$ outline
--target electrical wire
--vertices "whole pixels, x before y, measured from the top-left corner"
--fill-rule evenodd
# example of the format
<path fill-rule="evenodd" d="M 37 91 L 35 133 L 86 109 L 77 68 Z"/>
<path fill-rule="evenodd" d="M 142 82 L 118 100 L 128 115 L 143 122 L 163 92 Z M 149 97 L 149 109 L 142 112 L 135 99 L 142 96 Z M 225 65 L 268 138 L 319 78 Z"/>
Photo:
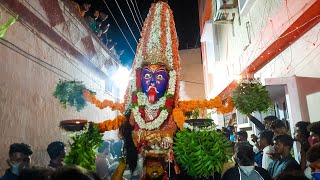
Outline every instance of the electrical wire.
<path fill-rule="evenodd" d="M 144 21 L 143 20 L 139 9 L 136 1 L 137 0 L 133 0 L 135 1 L 135 6 L 136 4 L 137 11 L 139 15 L 141 22 L 142 26 L 141 24 L 142 27 Z M 133 1 L 131 0 L 130 0 L 131 2 Z"/>
<path fill-rule="evenodd" d="M 308 57 L 320 46 L 320 44 L 318 44 L 315 48 L 308 53 L 304 58 L 299 61 L 300 62 L 296 64 L 293 68 L 289 69 L 286 73 L 286 75 L 291 71 L 293 70 L 299 65 Z M 320 52 L 316 54 L 315 57 L 311 58 L 311 59 L 305 66 L 300 69 L 300 71 L 312 62 L 312 60 L 317 61 L 316 58 L 319 54 L 320 56 Z"/>
<path fill-rule="evenodd" d="M 132 0 L 130 0 L 131 3 L 133 7 L 135 14 L 137 17 L 140 27 L 142 28 L 143 24 L 143 22 L 144 21 L 140 20 L 139 14 L 136 12 L 140 10 L 138 8 L 137 11 L 135 5 Z"/>
<path fill-rule="evenodd" d="M 115 0 L 115 2 L 119 9 L 121 14 L 122 14 L 122 16 L 125 21 L 125 22 L 129 29 L 136 43 L 138 44 L 138 42 L 130 27 L 121 9 L 117 1 L 118 0 Z"/>
<path fill-rule="evenodd" d="M 126 0 L 126 2 L 128 6 L 134 21 L 139 31 L 139 34 L 141 32 L 140 28 L 136 20 L 135 15 L 134 15 L 128 2 L 128 0 Z"/>
<path fill-rule="evenodd" d="M 129 46 L 133 54 L 135 55 L 135 52 L 129 42 L 122 30 L 114 16 L 112 12 L 107 4 L 105 0 L 103 0 L 103 1 L 107 8 L 114 20 L 122 34 Z"/>
<path fill-rule="evenodd" d="M 19 17 L 18 21 L 23 25 L 32 33 L 40 39 L 46 44 L 59 54 L 64 58 L 72 65 L 75 67 L 89 79 L 103 89 L 104 90 L 98 90 L 105 93 L 110 96 L 114 98 L 122 98 L 120 97 L 113 96 L 112 93 L 106 90 L 105 87 L 102 86 L 88 75 L 84 72 L 76 65 L 75 65 L 69 57 L 67 57 L 66 53 L 62 53 L 63 51 L 53 46 L 48 42 L 41 36 L 37 33 L 23 21 Z M 16 15 L 6 8 L 1 5 L 2 9 L 3 8 L 9 13 L 14 16 Z M 71 80 L 67 78 L 53 71 L 54 73 L 58 75 L 63 77 L 64 79 Z M 47 64 L 60 70 L 62 70 L 54 66 L 47 63 Z M 31 54 L 25 51 L 24 52 L 30 56 L 32 56 Z M 47 69 L 51 71 L 52 71 L 50 68 L 44 66 Z M 43 65 L 36 62 L 34 63 L 36 63 L 42 66 L 43 66 Z M 73 77 L 72 77 L 75 81 L 77 79 Z M 12 44 L 14 45 L 13 42 Z M 39 61 L 39 58 L 38 59 Z"/>
<path fill-rule="evenodd" d="M 44 65 L 47 65 L 54 68 L 55 69 L 68 75 L 72 77 L 73 79 L 73 77 L 64 71 L 48 63 L 47 63 L 40 59 L 34 56 L 29 53 L 28 53 L 17 46 L 4 39 L 0 39 L 0 44 L 1 44 L 12 50 L 29 60 L 52 72 L 60 77 L 64 78 L 62 79 L 70 80 L 70 79 L 63 75 L 62 75 L 46 66 Z M 34 60 L 35 58 L 37 60 Z M 34 59 L 32 59 L 33 57 Z M 38 61 L 40 62 L 37 62 Z M 45 64 L 42 64 L 43 63 Z"/>

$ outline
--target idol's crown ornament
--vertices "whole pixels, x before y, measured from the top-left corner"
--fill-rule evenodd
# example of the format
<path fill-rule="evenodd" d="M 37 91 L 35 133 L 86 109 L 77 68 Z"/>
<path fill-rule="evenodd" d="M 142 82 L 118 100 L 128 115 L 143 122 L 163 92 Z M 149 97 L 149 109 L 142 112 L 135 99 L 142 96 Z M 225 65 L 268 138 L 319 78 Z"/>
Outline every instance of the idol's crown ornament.
<path fill-rule="evenodd" d="M 172 66 L 169 65 L 169 62 L 167 57 L 166 57 L 164 52 L 162 52 L 160 48 L 153 48 L 147 51 L 143 57 L 143 60 L 142 65 L 162 65 L 166 67 L 168 71 L 169 70 L 172 70 Z"/>

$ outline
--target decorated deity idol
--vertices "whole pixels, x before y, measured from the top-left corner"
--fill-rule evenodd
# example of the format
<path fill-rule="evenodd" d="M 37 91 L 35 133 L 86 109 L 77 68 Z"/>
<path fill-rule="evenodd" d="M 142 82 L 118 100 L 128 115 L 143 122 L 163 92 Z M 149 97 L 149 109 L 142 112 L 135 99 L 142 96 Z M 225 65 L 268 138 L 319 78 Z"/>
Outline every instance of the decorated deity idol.
<path fill-rule="evenodd" d="M 179 170 L 174 160 L 172 148 L 174 134 L 178 128 L 183 128 L 186 120 L 188 119 L 187 114 L 201 110 L 214 109 L 220 113 L 229 113 L 233 111 L 232 99 L 228 98 L 226 102 L 227 106 L 224 105 L 219 96 L 213 99 L 200 101 L 178 101 L 179 97 L 179 84 L 180 58 L 178 52 L 178 41 L 172 12 L 165 0 L 161 0 L 152 4 L 144 24 L 132 68 L 131 77 L 124 99 L 124 103 L 114 102 L 108 100 L 100 101 L 95 97 L 95 93 L 86 88 L 81 82 L 71 81 L 60 81 L 54 93 L 54 95 L 65 108 L 67 104 L 76 107 L 78 111 L 84 108 L 87 102 L 91 102 L 101 109 L 108 107 L 112 110 L 119 110 L 122 114 L 111 120 L 106 120 L 95 124 L 100 133 L 107 131 L 119 129 L 121 136 L 124 141 L 124 154 L 126 158 L 121 158 L 121 162 L 111 179 L 115 180 L 121 179 L 128 164 L 133 175 L 137 170 L 137 162 L 140 162 L 139 167 L 143 166 L 143 171 L 140 175 L 139 179 L 157 179 L 164 180 L 171 176 L 170 166 L 173 166 L 177 174 Z M 78 127 L 77 120 L 74 125 Z"/>
<path fill-rule="evenodd" d="M 133 79 L 129 85 L 125 99 L 125 111 L 129 120 L 130 124 L 133 128 L 131 134 L 126 134 L 127 144 L 132 138 L 134 147 L 126 146 L 127 150 L 127 156 L 137 156 L 129 152 L 143 153 L 146 159 L 152 157 L 153 162 L 159 157 L 159 164 L 162 164 L 164 154 L 166 163 L 172 162 L 172 151 L 173 135 L 177 128 L 177 124 L 173 121 L 172 112 L 173 108 L 177 106 L 179 89 L 178 78 L 180 66 L 178 51 L 178 42 L 172 12 L 169 6 L 166 2 L 159 1 L 159 2 L 152 4 L 148 15 L 144 23 L 142 33 L 142 37 L 139 42 L 133 66 L 131 75 Z M 128 162 L 131 169 L 135 168 L 134 162 Z M 152 176 L 144 173 L 144 178 Z M 143 165 L 147 166 L 154 163 L 146 163 Z M 147 170 L 151 167 L 143 167 Z M 138 150 L 130 150 L 130 148 Z"/>

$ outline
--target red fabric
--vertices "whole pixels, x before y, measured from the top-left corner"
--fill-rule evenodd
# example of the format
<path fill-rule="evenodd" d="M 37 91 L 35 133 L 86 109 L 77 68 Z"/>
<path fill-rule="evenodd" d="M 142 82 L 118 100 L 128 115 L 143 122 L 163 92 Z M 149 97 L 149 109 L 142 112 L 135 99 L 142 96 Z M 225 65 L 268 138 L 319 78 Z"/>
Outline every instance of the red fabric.
<path fill-rule="evenodd" d="M 172 110 L 174 100 L 172 99 L 174 98 L 167 98 L 165 103 L 165 107 L 169 109 L 170 110 Z"/>
<path fill-rule="evenodd" d="M 132 103 L 134 104 L 138 102 L 137 97 L 138 99 L 137 94 L 133 94 L 132 97 Z"/>

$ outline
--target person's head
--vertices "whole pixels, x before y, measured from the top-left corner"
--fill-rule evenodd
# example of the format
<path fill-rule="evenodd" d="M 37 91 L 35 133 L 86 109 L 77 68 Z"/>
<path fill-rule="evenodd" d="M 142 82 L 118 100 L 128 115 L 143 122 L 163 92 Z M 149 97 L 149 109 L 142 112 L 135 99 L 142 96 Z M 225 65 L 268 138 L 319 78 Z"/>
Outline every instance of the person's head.
<path fill-rule="evenodd" d="M 272 122 L 270 127 L 273 132 L 275 136 L 282 135 L 287 133 L 287 129 L 285 125 L 281 120 L 278 119 Z"/>
<path fill-rule="evenodd" d="M 260 148 L 262 149 L 270 145 L 273 145 L 273 132 L 269 130 L 264 130 L 266 131 L 261 131 L 260 134 L 259 138 Z"/>
<path fill-rule="evenodd" d="M 237 163 L 241 166 L 253 166 L 255 161 L 255 154 L 253 150 L 253 147 L 248 143 L 244 142 L 240 142 L 235 145 L 235 159 Z"/>
<path fill-rule="evenodd" d="M 248 137 L 248 136 L 247 132 L 242 130 L 242 131 L 237 132 L 237 138 L 238 142 L 242 142 L 242 141 L 246 142 Z"/>
<path fill-rule="evenodd" d="M 165 174 L 165 159 L 162 157 L 154 157 L 146 156 L 144 160 L 144 165 L 146 176 L 147 179 L 154 180 L 162 180 Z"/>
<path fill-rule="evenodd" d="M 96 19 L 98 18 L 100 13 L 99 10 L 94 10 L 93 16 L 95 20 Z"/>
<path fill-rule="evenodd" d="M 99 14 L 99 18 L 101 21 L 105 21 L 108 17 L 109 16 L 102 11 L 101 10 Z"/>
<path fill-rule="evenodd" d="M 234 126 L 228 126 L 228 129 L 233 133 L 235 130 Z"/>
<path fill-rule="evenodd" d="M 51 160 L 59 160 L 57 159 L 61 160 L 65 157 L 66 151 L 66 149 L 64 143 L 60 141 L 57 141 L 50 143 L 47 148 L 48 155 L 49 155 Z"/>
<path fill-rule="evenodd" d="M 279 135 L 274 138 L 274 146 L 275 152 L 281 155 L 282 156 L 286 156 L 290 154 L 290 151 L 293 145 L 293 141 L 294 142 L 292 137 L 286 134 L 282 134 L 284 135 Z"/>
<path fill-rule="evenodd" d="M 53 173 L 53 170 L 51 168 L 37 167 L 34 167 L 30 168 L 26 168 L 22 170 L 19 176 L 19 180 L 50 180 Z"/>
<path fill-rule="evenodd" d="M 310 124 L 307 128 L 307 129 L 310 133 L 310 136 L 308 140 L 309 140 L 310 145 L 312 145 L 316 143 L 320 142 L 320 121 L 316 122 L 314 122 Z"/>
<path fill-rule="evenodd" d="M 91 172 L 83 168 L 76 166 L 63 166 L 63 167 L 56 169 L 56 170 L 53 174 L 51 180 L 69 180 L 73 179 L 82 180 L 89 180 L 100 179 L 97 177 Z"/>
<path fill-rule="evenodd" d="M 270 127 L 273 121 L 277 120 L 277 117 L 275 116 L 268 116 L 264 118 L 264 124 L 266 128 L 266 129 L 270 129 Z"/>
<path fill-rule="evenodd" d="M 83 3 L 83 10 L 86 12 L 88 12 L 91 6 L 91 4 L 87 2 Z"/>
<path fill-rule="evenodd" d="M 310 162 L 309 167 L 310 167 L 312 172 L 316 172 L 320 173 L 320 143 L 317 143 L 315 144 L 309 148 L 309 149 L 306 154 L 307 161 L 309 161 Z"/>
<path fill-rule="evenodd" d="M 25 168 L 30 166 L 31 160 L 31 156 L 33 152 L 30 145 L 22 143 L 15 143 L 10 145 L 9 154 L 9 158 L 7 161 L 11 169 L 12 173 L 19 175 L 21 170 Z"/>
<path fill-rule="evenodd" d="M 309 131 L 307 129 L 308 125 L 310 125 L 310 122 L 302 121 L 298 122 L 295 125 L 295 139 L 308 139 L 310 135 Z"/>
<path fill-rule="evenodd" d="M 236 119 L 236 113 L 233 113 L 231 117 L 231 119 Z"/>

